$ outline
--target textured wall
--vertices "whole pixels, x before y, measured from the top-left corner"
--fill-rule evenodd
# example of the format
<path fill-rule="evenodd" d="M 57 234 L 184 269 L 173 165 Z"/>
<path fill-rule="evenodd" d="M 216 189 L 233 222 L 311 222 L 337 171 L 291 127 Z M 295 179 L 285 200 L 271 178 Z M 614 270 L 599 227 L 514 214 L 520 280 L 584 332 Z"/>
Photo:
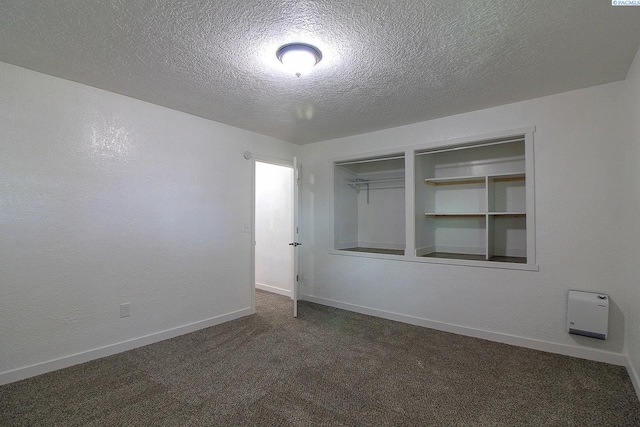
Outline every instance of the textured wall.
<path fill-rule="evenodd" d="M 5 64 L 0 62 L 0 288 L 0 373 L 224 315 L 251 306 L 251 234 L 244 233 L 244 224 L 251 221 L 252 163 L 241 156 L 246 149 L 290 160 L 297 146 L 136 100 Z M 123 301 L 131 304 L 131 318 L 120 319 L 119 306 Z"/>
<path fill-rule="evenodd" d="M 626 204 L 624 161 L 628 155 L 628 116 L 613 113 L 620 110 L 627 83 L 620 82 L 377 132 L 303 146 L 303 200 L 307 201 L 304 220 L 313 226 L 305 232 L 312 244 L 302 247 L 302 268 L 308 280 L 302 294 L 402 315 L 524 338 L 579 349 L 602 350 L 623 354 L 628 293 L 626 267 L 628 259 L 620 255 L 631 239 L 626 229 L 621 226 L 628 214 L 623 208 Z M 536 234 L 538 271 L 520 271 L 363 258 L 329 254 L 332 216 L 328 208 L 332 195 L 328 159 L 339 156 L 361 155 L 370 151 L 402 147 L 524 127 L 536 126 L 535 139 Z M 565 332 L 567 293 L 570 289 L 607 292 L 611 295 L 610 340 L 602 341 L 569 335 Z"/>
<path fill-rule="evenodd" d="M 628 158 L 627 166 L 630 176 L 628 180 L 630 184 L 629 195 L 630 209 L 627 217 L 629 230 L 630 244 L 630 249 L 624 252 L 628 255 L 629 276 L 629 312 L 627 318 L 629 334 L 628 351 L 630 360 L 637 375 L 640 370 L 640 264 L 638 260 L 640 253 L 640 221 L 637 216 L 640 211 L 640 119 L 640 61 L 640 50 L 639 50 L 627 77 L 629 101 L 628 113 L 631 121 L 633 134 L 629 141 L 630 152 Z M 636 386 L 640 386 L 640 377 L 636 377 Z M 640 387 L 635 390 L 640 394 Z"/>

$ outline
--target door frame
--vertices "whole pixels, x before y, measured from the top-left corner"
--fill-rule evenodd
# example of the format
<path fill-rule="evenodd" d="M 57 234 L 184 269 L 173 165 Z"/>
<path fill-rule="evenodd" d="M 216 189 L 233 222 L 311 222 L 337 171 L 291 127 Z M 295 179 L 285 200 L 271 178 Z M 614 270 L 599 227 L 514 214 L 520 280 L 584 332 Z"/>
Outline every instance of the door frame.
<path fill-rule="evenodd" d="M 256 246 L 256 232 L 255 228 L 256 220 L 256 162 L 266 163 L 286 167 L 291 168 L 293 172 L 292 177 L 292 210 L 296 209 L 294 197 L 296 181 L 296 173 L 293 161 L 294 156 L 290 159 L 284 159 L 257 154 L 254 154 L 251 159 L 252 164 L 251 171 L 251 175 L 252 198 L 251 203 L 252 207 L 251 218 L 251 281 L 250 285 L 251 305 L 251 312 L 253 315 L 256 311 L 255 294 L 256 270 L 255 272 L 256 256 L 255 252 Z M 292 214 L 292 237 L 295 241 L 294 219 Z M 291 295 L 293 300 L 295 289 L 295 277 L 292 286 Z M 292 271 L 292 276 L 295 276 L 295 271 Z M 292 265 L 295 263 L 292 258 Z"/>

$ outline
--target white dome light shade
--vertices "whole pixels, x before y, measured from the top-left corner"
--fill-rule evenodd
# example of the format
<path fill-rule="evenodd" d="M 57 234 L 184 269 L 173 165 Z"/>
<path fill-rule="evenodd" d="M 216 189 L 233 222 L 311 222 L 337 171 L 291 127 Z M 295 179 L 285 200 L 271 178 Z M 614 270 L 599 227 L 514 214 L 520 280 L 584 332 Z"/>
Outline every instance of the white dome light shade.
<path fill-rule="evenodd" d="M 297 43 L 292 43 L 280 47 L 276 53 L 277 57 L 287 70 L 299 77 L 303 74 L 307 73 L 321 60 L 322 56 L 321 52 L 313 46 L 307 44 Z"/>

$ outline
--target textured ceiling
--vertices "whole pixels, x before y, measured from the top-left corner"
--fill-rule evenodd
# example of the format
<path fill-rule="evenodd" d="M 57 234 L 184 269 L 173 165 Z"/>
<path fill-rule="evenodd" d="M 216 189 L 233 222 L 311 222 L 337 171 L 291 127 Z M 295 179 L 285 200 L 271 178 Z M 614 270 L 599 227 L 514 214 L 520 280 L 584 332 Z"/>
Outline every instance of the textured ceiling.
<path fill-rule="evenodd" d="M 0 5 L 0 60 L 267 135 L 301 144 L 382 129 L 624 79 L 640 43 L 640 7 L 612 7 L 608 0 L 412 0 L 347 2 L 335 0 L 298 1 L 292 0 L 1 0 Z M 279 46 L 296 40 L 320 47 L 324 57 L 311 73 L 300 78 L 284 73 L 274 54 Z"/>

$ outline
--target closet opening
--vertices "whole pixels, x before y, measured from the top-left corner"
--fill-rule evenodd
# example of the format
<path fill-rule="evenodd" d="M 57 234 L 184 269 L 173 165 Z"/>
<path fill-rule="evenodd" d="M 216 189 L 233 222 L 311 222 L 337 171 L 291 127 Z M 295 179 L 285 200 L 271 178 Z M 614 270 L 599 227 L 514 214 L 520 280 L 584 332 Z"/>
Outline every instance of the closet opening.
<path fill-rule="evenodd" d="M 334 163 L 334 250 L 404 256 L 406 247 L 405 230 L 405 159 L 404 152 L 380 157 L 354 159 Z"/>
<path fill-rule="evenodd" d="M 528 259 L 527 215 L 531 210 L 527 202 L 527 185 L 531 177 L 527 175 L 525 134 L 466 145 L 423 150 L 415 153 L 416 256 L 428 258 L 456 259 L 526 264 Z"/>

